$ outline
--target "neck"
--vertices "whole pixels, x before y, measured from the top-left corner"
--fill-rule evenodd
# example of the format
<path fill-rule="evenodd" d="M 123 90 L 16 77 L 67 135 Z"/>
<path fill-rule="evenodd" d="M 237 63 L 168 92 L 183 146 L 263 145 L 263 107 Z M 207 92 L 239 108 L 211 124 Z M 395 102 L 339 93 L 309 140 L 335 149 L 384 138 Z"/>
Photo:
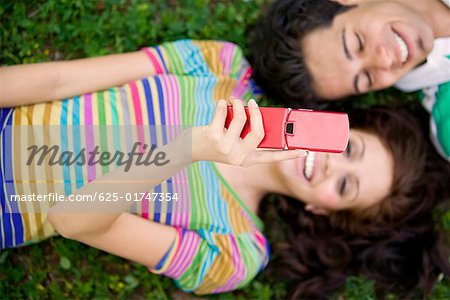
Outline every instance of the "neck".
<path fill-rule="evenodd" d="M 444 4 L 441 0 L 414 1 L 408 0 L 396 0 L 417 11 L 424 16 L 431 26 L 432 27 L 435 38 L 450 37 L 450 8 Z"/>
<path fill-rule="evenodd" d="M 219 171 L 225 179 L 236 192 L 251 209 L 256 212 L 262 199 L 268 194 L 272 193 L 283 194 L 284 188 L 282 183 L 278 179 L 279 177 L 275 164 L 261 164 L 255 165 L 245 168 L 216 163 L 216 165 Z"/>
<path fill-rule="evenodd" d="M 252 189 L 263 198 L 266 194 L 272 193 L 283 194 L 283 186 L 278 179 L 279 175 L 276 170 L 277 170 L 274 164 L 257 164 L 243 169 L 243 174 L 245 177 L 245 183 L 247 187 Z"/>

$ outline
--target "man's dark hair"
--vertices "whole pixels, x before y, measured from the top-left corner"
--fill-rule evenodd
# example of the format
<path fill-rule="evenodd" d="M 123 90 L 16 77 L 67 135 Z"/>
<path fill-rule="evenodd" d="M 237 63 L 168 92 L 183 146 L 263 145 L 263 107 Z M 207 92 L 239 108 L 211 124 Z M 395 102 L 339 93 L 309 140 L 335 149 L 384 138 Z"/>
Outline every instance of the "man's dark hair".
<path fill-rule="evenodd" d="M 250 29 L 249 38 L 250 62 L 254 69 L 254 80 L 265 92 L 268 97 L 277 98 L 287 104 L 291 105 L 295 103 L 306 105 L 317 97 L 313 90 L 311 76 L 305 62 L 303 50 L 300 45 L 302 37 L 314 30 L 325 27 L 330 26 L 334 17 L 348 8 L 328 0 L 277 0 L 272 3 L 258 22 Z"/>

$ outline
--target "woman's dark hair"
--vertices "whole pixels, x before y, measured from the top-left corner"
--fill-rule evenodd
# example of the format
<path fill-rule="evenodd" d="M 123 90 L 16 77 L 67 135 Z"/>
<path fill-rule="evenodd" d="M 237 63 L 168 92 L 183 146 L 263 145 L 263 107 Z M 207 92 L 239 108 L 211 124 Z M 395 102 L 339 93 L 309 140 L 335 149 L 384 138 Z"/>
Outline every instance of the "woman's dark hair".
<path fill-rule="evenodd" d="M 381 203 L 364 211 L 338 211 L 326 217 L 314 215 L 304 210 L 304 205 L 298 200 L 281 198 L 280 217 L 285 220 L 288 231 L 288 243 L 278 245 L 275 252 L 281 261 L 277 266 L 282 266 L 282 273 L 290 279 L 292 286 L 291 297 L 295 299 L 302 298 L 326 299 L 331 292 L 341 287 L 349 276 L 360 274 L 374 281 L 376 294 L 381 297 L 386 292 L 392 292 L 404 298 L 417 297 L 418 287 L 424 297 L 430 292 L 440 272 L 450 275 L 450 268 L 445 236 L 435 225 L 434 219 L 437 207 L 448 204 L 450 197 L 450 164 L 438 156 L 419 125 L 418 120 L 406 111 L 379 108 L 361 111 L 355 111 L 350 114 L 351 126 L 378 135 L 394 158 L 394 176 L 391 192 Z"/>
<path fill-rule="evenodd" d="M 297 101 L 307 107 L 316 96 L 313 90 L 310 73 L 305 63 L 303 51 L 300 46 L 301 39 L 310 32 L 317 29 L 330 26 L 334 17 L 349 8 L 328 0 L 277 0 L 272 3 L 258 22 L 250 28 L 248 34 L 249 60 L 254 70 L 254 79 L 257 85 L 263 88 L 267 97 L 284 99 L 288 106 Z"/>

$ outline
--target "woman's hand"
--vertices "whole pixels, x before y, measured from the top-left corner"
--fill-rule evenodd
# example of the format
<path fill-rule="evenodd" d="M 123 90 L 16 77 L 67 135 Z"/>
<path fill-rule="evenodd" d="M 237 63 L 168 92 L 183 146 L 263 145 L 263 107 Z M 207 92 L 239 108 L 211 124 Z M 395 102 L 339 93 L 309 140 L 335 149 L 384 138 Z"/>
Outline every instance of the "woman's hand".
<path fill-rule="evenodd" d="M 264 163 L 293 159 L 307 154 L 302 150 L 295 150 L 265 151 L 257 150 L 258 146 L 264 137 L 264 131 L 263 127 L 262 116 L 258 106 L 253 99 L 248 102 L 249 113 L 251 126 L 251 131 L 242 139 L 240 135 L 247 119 L 242 101 L 237 99 L 233 99 L 233 118 L 228 129 L 225 128 L 225 122 L 227 114 L 227 102 L 221 99 L 217 104 L 215 115 L 210 125 L 201 127 L 197 127 L 193 129 L 193 151 L 192 153 L 194 161 L 207 160 L 239 166 L 245 167 L 253 164 Z"/>

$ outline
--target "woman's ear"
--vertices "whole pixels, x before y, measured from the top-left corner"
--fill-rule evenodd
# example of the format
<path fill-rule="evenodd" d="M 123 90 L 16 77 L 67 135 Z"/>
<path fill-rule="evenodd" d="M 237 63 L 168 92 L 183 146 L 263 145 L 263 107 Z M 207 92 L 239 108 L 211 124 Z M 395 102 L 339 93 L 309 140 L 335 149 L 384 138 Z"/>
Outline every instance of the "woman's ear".
<path fill-rule="evenodd" d="M 329 215 L 329 211 L 323 208 L 320 208 L 315 206 L 311 204 L 307 204 L 305 207 L 305 210 L 317 215 L 322 215 L 326 216 Z"/>

